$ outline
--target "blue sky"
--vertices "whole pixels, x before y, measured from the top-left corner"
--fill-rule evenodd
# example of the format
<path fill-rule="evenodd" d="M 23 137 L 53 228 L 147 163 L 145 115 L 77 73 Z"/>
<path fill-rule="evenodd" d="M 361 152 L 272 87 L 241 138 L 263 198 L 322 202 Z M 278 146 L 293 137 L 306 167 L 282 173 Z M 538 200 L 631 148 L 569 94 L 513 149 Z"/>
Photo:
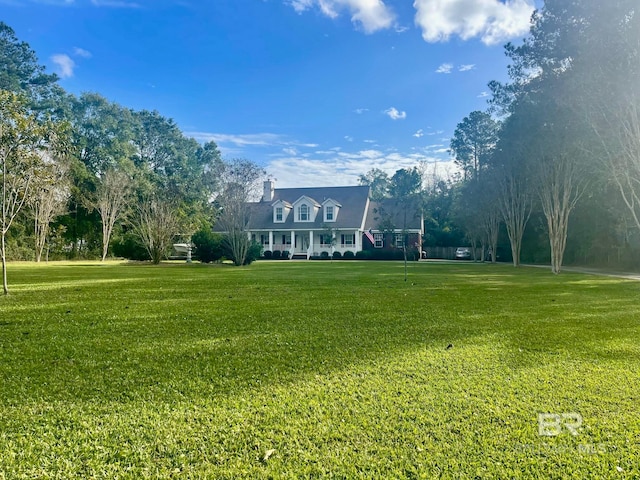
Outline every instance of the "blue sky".
<path fill-rule="evenodd" d="M 12 27 L 20 39 L 29 43 L 48 70 L 58 73 L 61 85 L 72 94 L 93 91 L 130 108 L 155 110 L 175 120 L 184 132 L 200 141 L 215 140 L 226 158 L 244 157 L 262 165 L 281 187 L 348 185 L 357 183 L 357 175 L 376 167 L 393 174 L 398 168 L 426 165 L 444 175 L 452 167 L 446 150 L 456 125 L 472 110 L 485 110 L 489 80 L 505 80 L 508 61 L 502 46 L 508 41 L 518 42 L 526 35 L 535 0 L 51 0 L 0 0 L 0 19 Z"/>

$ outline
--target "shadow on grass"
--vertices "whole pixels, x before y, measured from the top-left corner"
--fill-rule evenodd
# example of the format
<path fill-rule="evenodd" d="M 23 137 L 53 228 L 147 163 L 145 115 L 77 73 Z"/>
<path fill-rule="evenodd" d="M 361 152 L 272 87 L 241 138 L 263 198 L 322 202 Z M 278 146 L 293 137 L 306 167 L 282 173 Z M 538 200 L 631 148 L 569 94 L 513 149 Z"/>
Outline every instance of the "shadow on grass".
<path fill-rule="evenodd" d="M 541 270 L 477 265 L 413 264 L 406 284 L 398 263 L 376 262 L 288 264 L 271 263 L 247 268 L 209 268 L 205 266 L 96 265 L 78 270 L 64 266 L 56 268 L 16 270 L 18 281 L 15 295 L 1 303 L 0 371 L 3 381 L 2 402 L 13 403 L 32 399 L 59 400 L 167 400 L 238 393 L 260 385 L 293 383 L 310 376 L 330 374 L 355 363 L 372 362 L 422 347 L 447 354 L 447 347 L 490 343 L 505 351 L 500 354 L 511 369 L 571 358 L 638 361 L 637 351 L 629 343 L 640 334 L 639 309 L 635 301 L 640 287 L 633 282 L 574 274 L 558 277 Z"/>

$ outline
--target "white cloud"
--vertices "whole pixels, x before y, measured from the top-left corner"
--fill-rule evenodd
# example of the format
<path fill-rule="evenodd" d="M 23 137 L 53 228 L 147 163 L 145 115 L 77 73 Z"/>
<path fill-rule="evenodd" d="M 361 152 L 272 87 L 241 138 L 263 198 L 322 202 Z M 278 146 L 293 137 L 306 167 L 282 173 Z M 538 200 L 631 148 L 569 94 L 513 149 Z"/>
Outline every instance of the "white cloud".
<path fill-rule="evenodd" d="M 485 98 L 489 96 L 490 95 L 489 92 L 485 91 L 482 91 L 478 96 L 478 98 Z"/>
<path fill-rule="evenodd" d="M 388 109 L 383 112 L 388 115 L 392 120 L 400 120 L 405 119 L 407 115 L 405 111 L 399 111 L 394 107 L 392 107 Z"/>
<path fill-rule="evenodd" d="M 92 56 L 91 52 L 88 51 L 84 49 L 77 47 L 75 47 L 72 53 L 76 56 L 84 58 L 91 58 Z"/>
<path fill-rule="evenodd" d="M 352 137 L 348 135 L 343 137 L 345 138 L 344 139 L 349 142 L 353 142 L 353 137 Z"/>
<path fill-rule="evenodd" d="M 443 73 L 447 74 L 451 73 L 454 66 L 450 63 L 443 63 L 445 64 L 441 64 L 436 70 L 436 73 Z"/>
<path fill-rule="evenodd" d="M 328 186 L 357 185 L 358 176 L 370 170 L 373 165 L 392 176 L 398 169 L 415 167 L 419 162 L 439 162 L 443 160 L 427 153 L 416 153 L 405 154 L 395 151 L 385 151 L 370 149 L 351 152 L 345 152 L 341 151 L 329 158 L 319 158 L 294 156 L 274 158 L 265 166 L 266 170 L 277 177 L 277 188 L 297 187 Z"/>
<path fill-rule="evenodd" d="M 283 152 L 288 155 L 294 156 L 298 154 L 298 152 L 296 148 L 290 147 L 285 147 L 284 149 L 283 147 Z"/>
<path fill-rule="evenodd" d="M 414 133 L 413 136 L 417 138 L 424 136 L 424 132 L 423 129 L 420 129 Z"/>
<path fill-rule="evenodd" d="M 360 114 L 359 115 L 364 113 L 370 110 L 366 108 L 359 108 L 353 111 L 358 114 Z"/>
<path fill-rule="evenodd" d="M 414 6 L 416 10 L 415 22 L 422 30 L 422 35 L 425 41 L 430 42 L 447 41 L 452 35 L 456 35 L 465 40 L 478 37 L 484 44 L 491 45 L 528 33 L 531 15 L 535 8 L 533 0 L 414 0 Z"/>
<path fill-rule="evenodd" d="M 254 148 L 264 148 L 266 149 L 276 147 L 288 155 L 298 155 L 298 148 L 317 148 L 319 145 L 315 143 L 304 143 L 292 140 L 284 135 L 269 133 L 245 134 L 231 134 L 191 131 L 184 134 L 201 142 L 214 141 L 218 146 L 223 154 L 227 156 L 242 156 L 246 154 L 246 149 Z M 280 152 L 275 155 L 281 155 Z"/>
<path fill-rule="evenodd" d="M 64 54 L 56 54 L 51 57 L 51 61 L 56 65 L 58 75 L 63 79 L 72 77 L 74 73 L 75 63 L 68 55 Z"/>
<path fill-rule="evenodd" d="M 138 3 L 122 0 L 91 0 L 92 4 L 97 7 L 104 7 L 125 8 L 140 8 L 140 5 Z"/>
<path fill-rule="evenodd" d="M 248 146 L 263 146 L 282 145 L 286 144 L 284 137 L 280 135 L 268 133 L 250 134 L 229 134 L 217 133 L 195 132 L 186 132 L 187 135 L 201 141 L 213 141 L 219 144 L 232 144 L 239 147 Z"/>
<path fill-rule="evenodd" d="M 351 17 L 351 21 L 355 24 L 360 25 L 366 33 L 372 33 L 376 31 L 389 28 L 393 26 L 395 22 L 395 15 L 391 9 L 385 5 L 382 0 L 288 0 L 288 3 L 294 8 L 296 12 L 301 13 L 316 6 L 326 16 L 330 18 L 338 18 L 340 10 L 349 10 Z"/>
<path fill-rule="evenodd" d="M 475 69 L 475 64 L 467 64 L 463 65 L 460 65 L 458 69 L 459 72 L 463 72 L 468 71 Z"/>

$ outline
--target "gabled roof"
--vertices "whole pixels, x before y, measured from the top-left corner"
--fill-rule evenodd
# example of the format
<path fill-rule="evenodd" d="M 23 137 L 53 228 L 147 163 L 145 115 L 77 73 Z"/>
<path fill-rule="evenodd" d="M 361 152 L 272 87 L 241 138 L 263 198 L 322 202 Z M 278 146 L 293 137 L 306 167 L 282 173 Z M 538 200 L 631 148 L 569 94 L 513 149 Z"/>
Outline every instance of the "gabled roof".
<path fill-rule="evenodd" d="M 322 206 L 317 202 L 317 201 L 310 197 L 306 195 L 304 195 L 300 197 L 293 203 L 294 206 L 301 202 L 305 201 L 318 208 Z"/>
<path fill-rule="evenodd" d="M 393 225 L 394 229 L 399 231 L 405 229 L 409 231 L 422 232 L 423 228 L 423 222 L 422 213 L 417 202 L 413 205 L 405 206 L 399 203 L 394 199 L 386 199 L 379 201 L 370 203 L 366 221 L 365 222 L 365 230 L 381 230 L 381 224 L 386 223 Z"/>
<path fill-rule="evenodd" d="M 348 228 L 359 229 L 362 225 L 366 214 L 369 191 L 369 186 L 347 186 L 345 187 L 320 187 L 275 189 L 273 199 L 268 202 L 256 202 L 251 204 L 252 213 L 248 229 L 253 230 L 270 230 L 320 229 L 324 227 L 323 215 L 318 214 L 314 222 L 294 222 L 293 215 L 289 215 L 285 222 L 277 223 L 273 222 L 273 204 L 279 200 L 293 204 L 303 196 L 322 204 L 329 199 L 341 205 L 340 211 L 335 221 L 330 223 L 331 228 L 343 229 Z"/>
<path fill-rule="evenodd" d="M 292 204 L 288 202 L 282 200 L 278 200 L 270 204 L 273 207 L 281 205 L 288 208 L 292 208 Z"/>
<path fill-rule="evenodd" d="M 322 202 L 322 204 L 323 206 L 329 203 L 330 203 L 338 207 L 342 207 L 342 205 L 338 202 L 335 200 L 331 198 L 328 198 Z"/>

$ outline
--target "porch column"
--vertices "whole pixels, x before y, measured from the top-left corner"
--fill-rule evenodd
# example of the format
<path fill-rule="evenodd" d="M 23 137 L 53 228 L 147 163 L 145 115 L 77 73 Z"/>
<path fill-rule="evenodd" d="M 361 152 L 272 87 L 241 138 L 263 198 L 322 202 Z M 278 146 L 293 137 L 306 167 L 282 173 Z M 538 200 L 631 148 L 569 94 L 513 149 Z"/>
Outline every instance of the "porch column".
<path fill-rule="evenodd" d="M 356 252 L 362 250 L 362 232 L 361 232 L 358 230 L 356 230 L 355 235 L 355 246 Z"/>
<path fill-rule="evenodd" d="M 307 254 L 308 259 L 309 257 L 309 256 L 313 255 L 314 239 L 314 234 L 313 230 L 310 230 L 309 235 L 309 248 Z"/>
<path fill-rule="evenodd" d="M 293 229 L 291 232 L 291 245 L 290 254 L 289 258 L 293 258 L 292 257 L 295 252 L 296 248 L 295 236 L 295 232 Z"/>
<path fill-rule="evenodd" d="M 269 231 L 269 250 L 272 251 L 273 251 L 273 231 Z"/>

